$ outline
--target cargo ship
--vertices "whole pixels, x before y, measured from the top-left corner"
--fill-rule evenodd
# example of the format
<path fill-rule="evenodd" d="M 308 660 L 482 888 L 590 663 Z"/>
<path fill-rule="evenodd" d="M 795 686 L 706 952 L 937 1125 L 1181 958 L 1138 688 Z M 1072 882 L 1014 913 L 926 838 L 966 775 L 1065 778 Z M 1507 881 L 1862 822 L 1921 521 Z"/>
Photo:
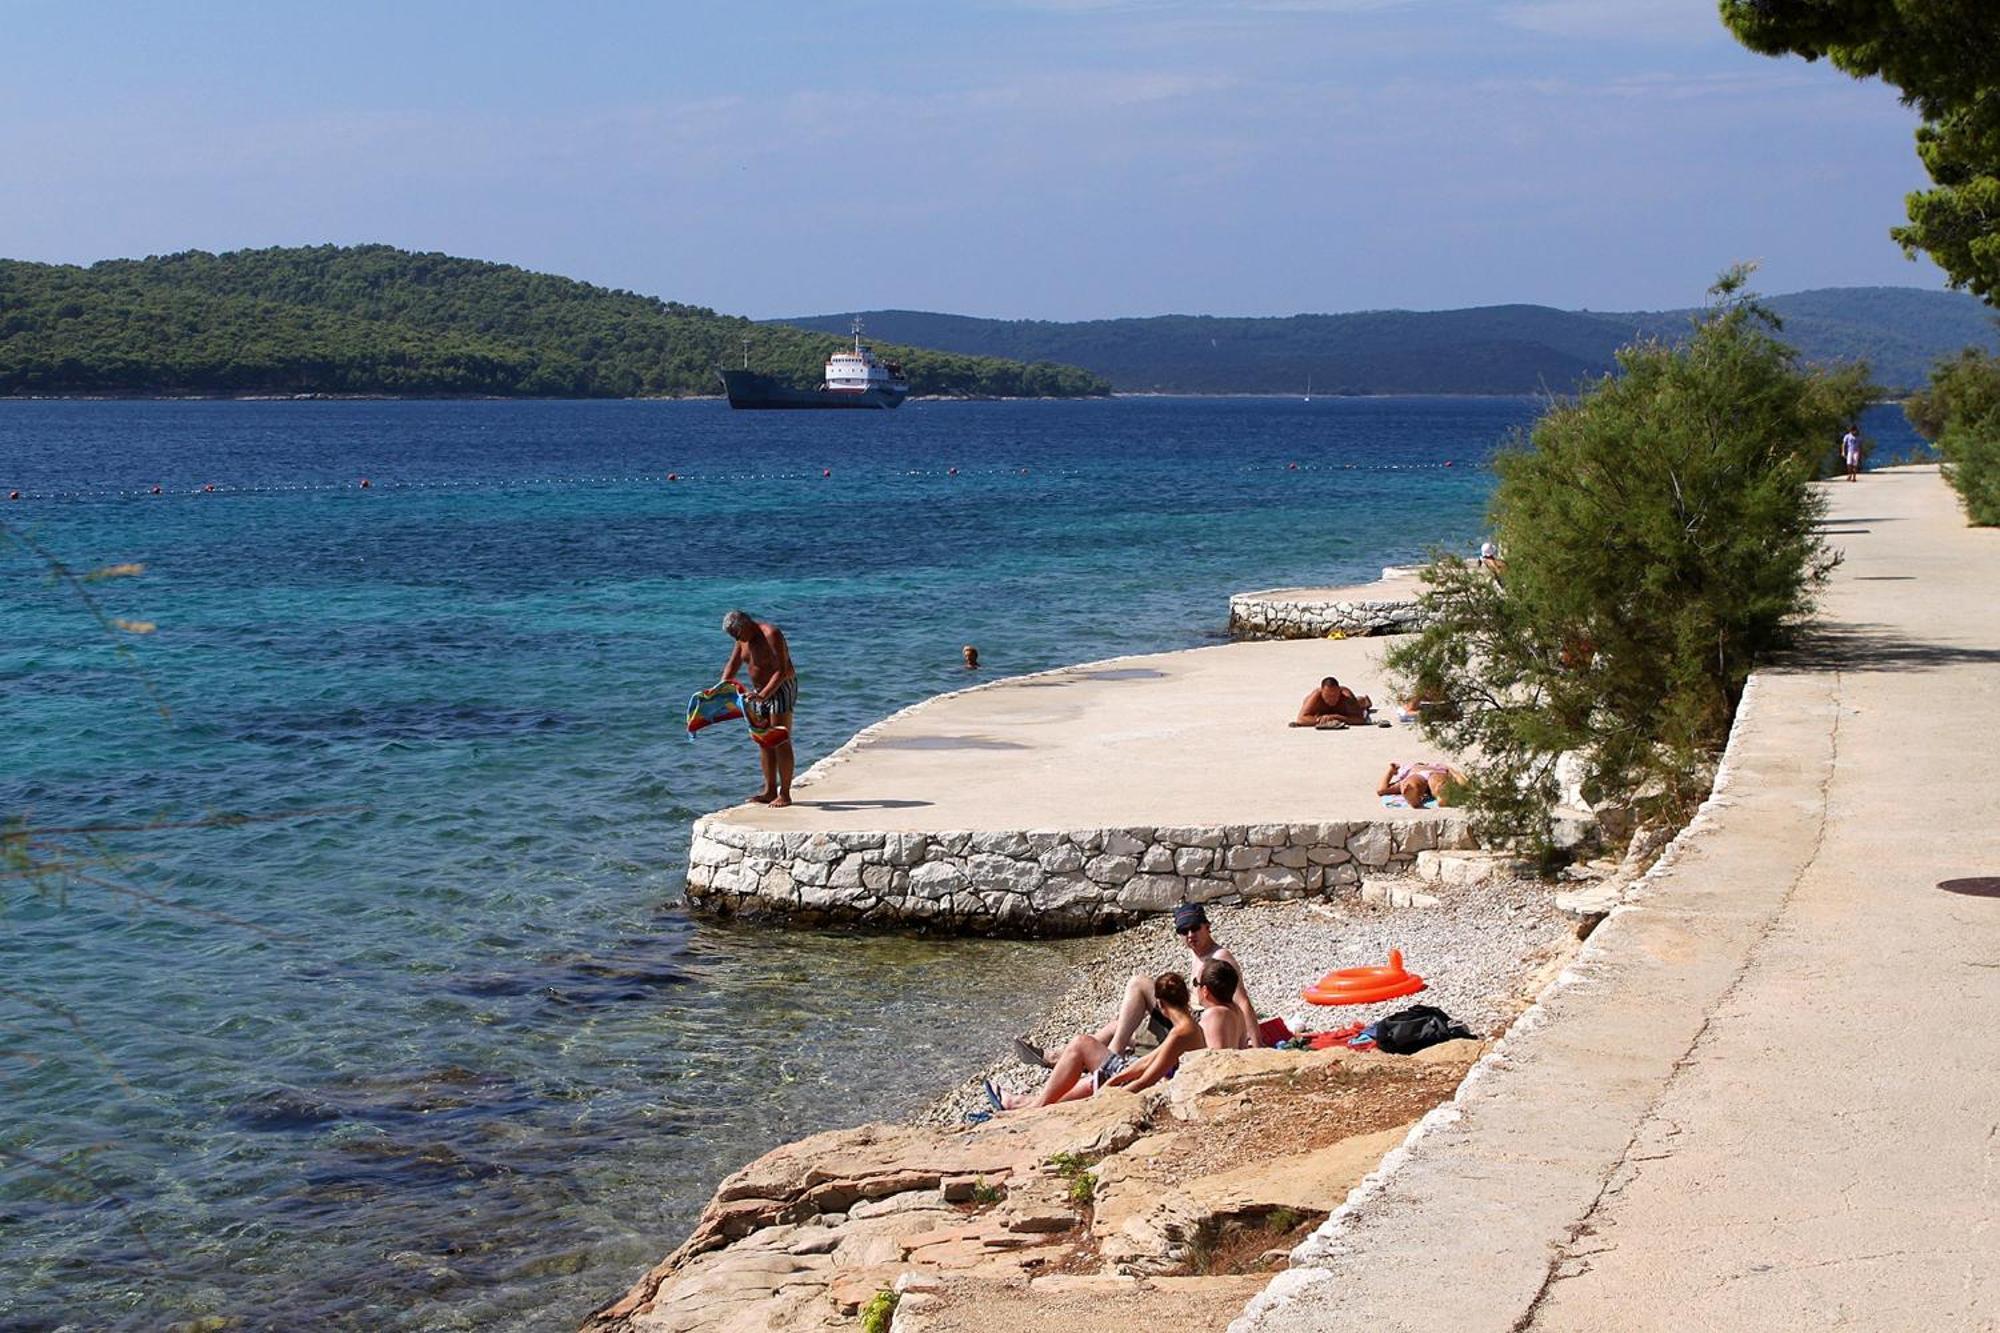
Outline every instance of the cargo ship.
<path fill-rule="evenodd" d="M 825 363 L 823 382 L 815 389 L 795 388 L 748 369 L 748 339 L 742 369 L 719 371 L 732 409 L 897 408 L 908 395 L 909 386 L 897 364 L 882 362 L 862 340 L 862 322 L 857 318 L 852 325 L 852 348 L 834 353 Z"/>

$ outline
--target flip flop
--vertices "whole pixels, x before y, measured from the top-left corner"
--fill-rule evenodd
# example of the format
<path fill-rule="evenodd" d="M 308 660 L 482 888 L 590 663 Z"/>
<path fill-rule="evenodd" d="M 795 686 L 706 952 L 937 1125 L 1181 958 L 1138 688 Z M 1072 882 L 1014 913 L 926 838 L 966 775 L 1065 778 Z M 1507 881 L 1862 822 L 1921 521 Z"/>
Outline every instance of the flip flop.
<path fill-rule="evenodd" d="M 1043 1049 L 1030 1042 L 1024 1037 L 1015 1037 L 1013 1043 L 1013 1048 L 1016 1058 L 1022 1063 L 1031 1067 L 1046 1069 L 1053 1069 L 1053 1063 L 1047 1056 Z"/>
<path fill-rule="evenodd" d="M 1003 1097 L 991 1079 L 983 1079 L 982 1086 L 986 1097 L 995 1113 L 1006 1110 Z"/>
<path fill-rule="evenodd" d="M 985 1123 L 991 1120 L 995 1113 L 990 1110 L 979 1109 L 966 1112 L 963 1123 L 974 1125 Z"/>

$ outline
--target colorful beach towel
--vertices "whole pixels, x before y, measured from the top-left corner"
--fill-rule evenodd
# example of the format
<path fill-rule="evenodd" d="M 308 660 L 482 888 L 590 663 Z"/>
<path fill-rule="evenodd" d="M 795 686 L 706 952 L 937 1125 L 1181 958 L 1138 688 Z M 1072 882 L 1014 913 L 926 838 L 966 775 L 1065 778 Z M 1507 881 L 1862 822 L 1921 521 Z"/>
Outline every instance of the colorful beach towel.
<path fill-rule="evenodd" d="M 687 709 L 686 728 L 691 742 L 697 732 L 715 724 L 741 718 L 745 719 L 752 739 L 761 747 L 768 748 L 781 744 L 789 738 L 789 728 L 772 725 L 772 707 L 769 703 L 751 698 L 738 682 L 725 681 L 696 692 L 690 698 Z"/>
<path fill-rule="evenodd" d="M 789 738 L 789 728 L 774 725 L 775 707 L 773 701 L 757 700 L 745 693 L 742 698 L 742 707 L 752 739 L 761 747 L 768 748 L 781 744 Z"/>
<path fill-rule="evenodd" d="M 1381 795 L 1381 803 L 1384 808 L 1395 809 L 1406 809 L 1410 808 L 1405 798 L 1398 794 Z M 1435 797 L 1425 799 L 1423 809 L 1437 808 L 1438 803 Z"/>
<path fill-rule="evenodd" d="M 735 681 L 725 681 L 696 692 L 691 696 L 687 707 L 686 728 L 691 741 L 697 732 L 711 725 L 745 716 L 742 687 Z"/>

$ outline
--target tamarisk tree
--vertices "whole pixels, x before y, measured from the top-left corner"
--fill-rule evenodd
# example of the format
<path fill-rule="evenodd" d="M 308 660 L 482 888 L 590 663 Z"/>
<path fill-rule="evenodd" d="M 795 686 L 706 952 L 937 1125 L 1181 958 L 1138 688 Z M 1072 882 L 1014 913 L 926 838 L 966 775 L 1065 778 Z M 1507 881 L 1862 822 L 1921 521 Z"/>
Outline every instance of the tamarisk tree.
<path fill-rule="evenodd" d="M 1388 664 L 1407 694 L 1436 702 L 1423 710 L 1425 733 L 1467 758 L 1471 779 L 1465 799 L 1483 836 L 1548 841 L 1559 755 L 1580 755 L 1587 798 L 1631 807 L 1642 823 L 1675 821 L 1701 800 L 1753 663 L 1788 640 L 1833 563 L 1815 530 L 1825 502 L 1811 486 L 1832 441 L 1867 399 L 1865 371 L 1808 371 L 1776 336 L 1778 321 L 1743 292 L 1747 267 L 1725 273 L 1688 341 L 1636 343 L 1618 352 L 1619 371 L 1547 411 L 1526 439 L 1500 454 L 1489 517 L 1506 562 L 1497 578 L 1478 565 L 1440 556 L 1424 573 L 1428 628 L 1390 652 Z"/>
<path fill-rule="evenodd" d="M 2000 303 L 2000 5 L 1991 0 L 1719 0 L 1721 18 L 1741 43 L 1758 53 L 1824 59 L 1856 78 L 1878 77 L 1895 86 L 1924 119 L 1916 134 L 1917 152 L 1935 187 L 1906 197 L 1908 224 L 1890 232 L 1908 253 L 1925 252 L 1946 272 L 1953 286 L 1967 288 L 1990 304 Z"/>

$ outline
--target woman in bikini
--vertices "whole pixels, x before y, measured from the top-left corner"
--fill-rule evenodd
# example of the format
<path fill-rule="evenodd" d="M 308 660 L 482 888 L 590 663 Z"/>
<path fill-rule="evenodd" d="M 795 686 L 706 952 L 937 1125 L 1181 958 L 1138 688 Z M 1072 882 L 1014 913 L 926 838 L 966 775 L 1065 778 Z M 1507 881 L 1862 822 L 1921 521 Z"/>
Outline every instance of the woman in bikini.
<path fill-rule="evenodd" d="M 1401 795 L 1411 809 L 1421 809 L 1427 800 L 1435 799 L 1439 806 L 1451 805 L 1455 797 L 1454 789 L 1468 781 L 1463 773 L 1450 765 L 1432 761 L 1420 761 L 1406 764 L 1390 763 L 1377 790 L 1377 796 Z"/>
<path fill-rule="evenodd" d="M 1032 1109 L 1061 1101 L 1083 1099 L 1108 1086 L 1138 1092 L 1172 1076 L 1184 1054 L 1207 1047 L 1234 1049 L 1243 1045 L 1243 1020 L 1233 1003 L 1238 977 L 1235 966 L 1223 960 L 1211 960 L 1204 968 L 1197 991 L 1206 1009 L 1199 1022 L 1193 1014 L 1186 982 L 1179 973 L 1165 972 L 1154 978 L 1155 1003 L 1171 1024 L 1168 1032 L 1151 1052 L 1137 1058 L 1112 1052 L 1094 1033 L 1084 1033 L 1071 1040 L 1057 1059 L 1046 1085 L 1036 1095 L 1002 1094 L 990 1081 L 986 1086 L 989 1097 L 1000 1110 Z"/>

